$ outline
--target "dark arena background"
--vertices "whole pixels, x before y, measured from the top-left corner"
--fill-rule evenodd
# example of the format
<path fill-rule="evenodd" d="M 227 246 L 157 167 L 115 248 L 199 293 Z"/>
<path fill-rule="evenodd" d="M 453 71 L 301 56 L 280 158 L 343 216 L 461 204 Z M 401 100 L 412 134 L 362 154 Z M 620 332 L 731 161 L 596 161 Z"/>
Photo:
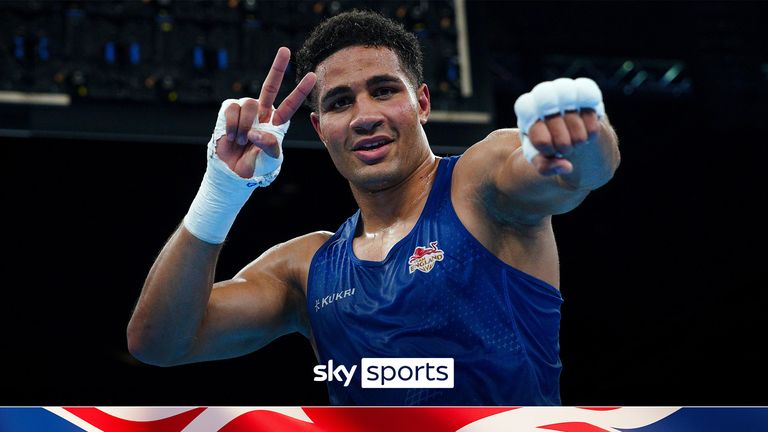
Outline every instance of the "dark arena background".
<path fill-rule="evenodd" d="M 434 114 L 426 129 L 436 155 L 458 154 L 496 128 L 516 127 L 513 101 L 540 81 L 562 77 L 591 76 L 602 88 L 608 114 L 619 135 L 623 161 L 614 179 L 570 213 L 553 218 L 560 251 L 563 297 L 561 341 L 563 403 L 567 405 L 768 405 L 765 347 L 768 327 L 766 283 L 766 175 L 768 164 L 768 39 L 765 32 L 768 6 L 757 2 L 663 2 L 288 1 L 239 0 L 219 1 L 146 0 L 142 1 L 0 1 L 0 139 L 2 143 L 3 285 L 0 315 L 2 335 L 0 405 L 327 405 L 324 383 L 313 382 L 314 355 L 306 339 L 297 335 L 282 337 L 263 350 L 237 359 L 169 368 L 152 367 L 137 362 L 127 353 L 125 328 L 153 259 L 189 208 L 205 169 L 205 149 L 222 99 L 255 96 L 279 45 L 296 51 L 309 30 L 323 18 L 351 8 L 377 9 L 415 31 L 423 45 Z M 294 118 L 287 137 L 282 174 L 270 188 L 256 191 L 237 219 L 219 261 L 217 279 L 228 278 L 270 246 L 313 230 L 334 230 L 357 208 L 347 187 L 311 128 L 304 108 Z M 283 97 L 293 85 L 292 69 L 283 88 Z"/>

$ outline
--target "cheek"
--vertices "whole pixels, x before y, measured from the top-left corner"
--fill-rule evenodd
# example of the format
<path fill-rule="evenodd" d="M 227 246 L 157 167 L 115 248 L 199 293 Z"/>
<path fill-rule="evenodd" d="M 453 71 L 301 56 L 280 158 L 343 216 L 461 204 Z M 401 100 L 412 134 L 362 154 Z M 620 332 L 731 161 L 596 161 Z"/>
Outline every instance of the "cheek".
<path fill-rule="evenodd" d="M 320 125 L 324 133 L 328 137 L 337 137 L 343 133 L 345 129 L 343 126 L 343 119 L 338 115 L 331 115 L 327 114 L 320 120 Z"/>
<path fill-rule="evenodd" d="M 397 120 L 399 124 L 409 124 L 413 123 L 418 120 L 418 113 L 410 103 L 403 103 L 396 108 L 395 115 L 397 116 Z"/>
<path fill-rule="evenodd" d="M 334 157 L 341 153 L 346 139 L 345 128 L 340 126 L 340 123 L 338 119 L 330 119 L 327 116 L 320 120 L 319 125 L 323 133 L 325 140 L 325 146 L 333 158 Z"/>

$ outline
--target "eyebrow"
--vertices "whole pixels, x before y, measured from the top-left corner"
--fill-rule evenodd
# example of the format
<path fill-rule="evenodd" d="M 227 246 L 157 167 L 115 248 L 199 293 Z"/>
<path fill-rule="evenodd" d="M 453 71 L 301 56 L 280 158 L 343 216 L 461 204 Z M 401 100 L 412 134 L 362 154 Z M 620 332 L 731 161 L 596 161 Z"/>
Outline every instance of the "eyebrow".
<path fill-rule="evenodd" d="M 391 82 L 394 83 L 402 83 L 401 79 L 395 76 L 387 74 L 376 75 L 366 80 L 365 84 L 368 88 L 383 83 Z M 326 101 L 340 94 L 343 94 L 351 91 L 351 87 L 346 85 L 334 87 L 324 95 L 321 97 L 320 104 L 322 107 Z"/>

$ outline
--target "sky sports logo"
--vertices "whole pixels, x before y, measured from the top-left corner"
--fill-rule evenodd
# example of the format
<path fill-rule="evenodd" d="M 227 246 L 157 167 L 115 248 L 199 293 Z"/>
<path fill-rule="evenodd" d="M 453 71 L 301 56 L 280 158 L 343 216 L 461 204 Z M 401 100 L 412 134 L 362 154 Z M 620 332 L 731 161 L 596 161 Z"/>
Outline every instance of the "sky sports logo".
<path fill-rule="evenodd" d="M 361 388 L 454 388 L 454 358 L 361 358 Z M 329 360 L 327 364 L 321 364 L 314 367 L 315 377 L 313 381 L 342 382 L 344 387 L 348 387 L 358 369 L 358 365 L 353 365 L 349 368 L 343 364 L 335 365 L 333 360 Z"/>

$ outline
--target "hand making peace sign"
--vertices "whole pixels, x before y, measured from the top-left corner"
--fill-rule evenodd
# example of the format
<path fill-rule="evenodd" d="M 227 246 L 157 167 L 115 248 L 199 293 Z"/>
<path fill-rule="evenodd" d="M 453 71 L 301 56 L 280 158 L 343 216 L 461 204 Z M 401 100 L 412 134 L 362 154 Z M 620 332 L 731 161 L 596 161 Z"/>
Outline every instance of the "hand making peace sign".
<path fill-rule="evenodd" d="M 280 156 L 280 140 L 272 133 L 256 129 L 256 124 L 271 122 L 272 126 L 280 126 L 289 121 L 310 93 L 316 82 L 316 75 L 312 72 L 308 73 L 272 114 L 273 106 L 290 59 L 290 50 L 282 46 L 277 52 L 275 59 L 264 82 L 258 99 L 248 98 L 237 100 L 227 100 L 222 107 L 224 113 L 226 134 L 217 139 L 216 154 L 233 171 L 241 177 L 246 178 L 253 176 L 257 157 L 262 150 L 269 157 L 276 158 Z"/>

